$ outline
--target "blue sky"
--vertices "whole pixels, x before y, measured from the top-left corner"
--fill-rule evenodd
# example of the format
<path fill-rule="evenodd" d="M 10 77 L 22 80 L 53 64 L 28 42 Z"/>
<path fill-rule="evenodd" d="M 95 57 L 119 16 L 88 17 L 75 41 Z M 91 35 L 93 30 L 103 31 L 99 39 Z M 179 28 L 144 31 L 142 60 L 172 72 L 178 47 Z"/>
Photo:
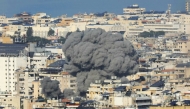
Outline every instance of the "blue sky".
<path fill-rule="evenodd" d="M 4 14 L 10 17 L 17 13 L 25 11 L 33 14 L 39 12 L 45 12 L 50 15 L 52 16 L 56 16 L 64 14 L 68 14 L 70 16 L 77 13 L 81 13 L 88 12 L 86 13 L 93 12 L 105 12 L 103 11 L 113 12 L 117 14 L 121 14 L 123 8 L 133 4 L 138 4 L 141 6 L 139 7 L 144 7 L 148 10 L 155 10 L 164 11 L 168 8 L 167 7 L 168 4 L 172 4 L 172 9 L 171 7 L 172 12 L 177 12 L 175 11 L 181 10 L 181 11 L 185 10 L 185 0 L 0 0 L 0 15 Z"/>

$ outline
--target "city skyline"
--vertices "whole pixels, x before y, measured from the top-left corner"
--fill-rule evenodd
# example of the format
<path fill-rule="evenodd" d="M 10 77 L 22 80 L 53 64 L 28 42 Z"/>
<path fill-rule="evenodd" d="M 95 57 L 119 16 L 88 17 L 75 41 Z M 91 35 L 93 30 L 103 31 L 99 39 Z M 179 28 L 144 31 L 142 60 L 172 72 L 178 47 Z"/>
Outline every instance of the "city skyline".
<path fill-rule="evenodd" d="M 119 2 L 115 0 L 106 0 L 102 1 L 84 0 L 80 1 L 74 0 L 55 0 L 57 1 L 49 0 L 41 0 L 40 2 L 37 0 L 30 1 L 30 0 L 21 1 L 11 0 L 1 0 L 0 3 L 0 12 L 1 16 L 3 14 L 10 17 L 17 13 L 24 12 L 24 11 L 29 12 L 33 14 L 39 12 L 45 12 L 50 15 L 54 17 L 64 14 L 66 14 L 69 16 L 70 16 L 77 13 L 83 13 L 87 12 L 88 13 L 93 12 L 91 13 L 101 12 L 105 12 L 105 11 L 118 14 L 122 14 L 122 9 L 130 5 L 135 4 L 139 4 L 141 8 L 142 7 L 143 7 L 147 9 L 147 11 L 152 10 L 164 11 L 167 10 L 168 6 L 168 4 L 172 4 L 172 9 L 171 7 L 172 12 L 180 11 L 184 11 L 185 9 L 185 0 L 184 1 L 180 0 L 172 1 L 174 0 L 167 0 L 160 2 L 160 0 L 153 0 L 155 1 L 149 0 L 145 0 L 146 2 L 145 4 L 144 0 L 142 3 L 142 0 L 127 0 L 129 1 L 124 0 L 120 0 Z M 159 7 L 158 5 L 159 3 Z"/>

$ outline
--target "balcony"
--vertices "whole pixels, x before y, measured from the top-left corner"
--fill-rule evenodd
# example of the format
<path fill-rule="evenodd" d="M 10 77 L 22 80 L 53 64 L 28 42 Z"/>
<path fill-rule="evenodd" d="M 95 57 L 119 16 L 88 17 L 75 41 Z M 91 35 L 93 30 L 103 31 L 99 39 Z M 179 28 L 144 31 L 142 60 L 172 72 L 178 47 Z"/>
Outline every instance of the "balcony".
<path fill-rule="evenodd" d="M 24 83 L 19 83 L 20 88 L 21 87 L 24 87 Z"/>
<path fill-rule="evenodd" d="M 32 91 L 29 87 L 28 92 L 33 92 L 33 89 Z"/>
<path fill-rule="evenodd" d="M 19 79 L 23 79 L 25 76 L 24 75 L 20 75 L 19 78 Z"/>

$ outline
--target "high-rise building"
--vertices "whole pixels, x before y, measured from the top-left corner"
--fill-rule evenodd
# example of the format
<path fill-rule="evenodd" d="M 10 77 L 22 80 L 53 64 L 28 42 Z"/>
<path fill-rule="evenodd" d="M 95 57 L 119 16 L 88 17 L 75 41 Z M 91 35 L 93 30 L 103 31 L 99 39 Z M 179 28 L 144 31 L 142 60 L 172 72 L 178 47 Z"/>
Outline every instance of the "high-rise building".
<path fill-rule="evenodd" d="M 0 67 L 1 71 L 0 75 L 1 79 L 0 92 L 0 94 L 6 93 L 7 94 L 13 95 L 13 93 L 15 89 L 15 81 L 16 81 L 14 77 L 15 77 L 14 74 L 17 69 L 21 67 L 26 67 L 27 65 L 27 56 L 22 52 L 21 54 L 21 51 L 27 46 L 24 44 L 0 44 L 1 49 L 0 50 L 0 60 L 1 64 Z"/>
<path fill-rule="evenodd" d="M 190 12 L 190 0 L 186 0 L 186 11 L 189 12 Z"/>

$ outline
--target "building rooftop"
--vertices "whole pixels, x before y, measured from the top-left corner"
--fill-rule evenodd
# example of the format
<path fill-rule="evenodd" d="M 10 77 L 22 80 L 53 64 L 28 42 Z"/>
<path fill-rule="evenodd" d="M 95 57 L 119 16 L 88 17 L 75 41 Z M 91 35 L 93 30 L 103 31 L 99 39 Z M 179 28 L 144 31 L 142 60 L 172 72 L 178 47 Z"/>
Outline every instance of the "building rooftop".
<path fill-rule="evenodd" d="M 160 87 L 164 85 L 164 81 L 158 81 L 156 82 L 149 87 Z"/>
<path fill-rule="evenodd" d="M 65 62 L 66 64 L 65 60 L 58 60 L 55 62 L 50 64 L 48 67 L 64 67 Z"/>
<path fill-rule="evenodd" d="M 176 67 L 190 67 L 190 62 L 185 63 L 177 64 Z"/>
<path fill-rule="evenodd" d="M 20 51 L 24 49 L 24 48 L 28 46 L 27 44 L 0 44 L 0 53 L 3 54 L 1 53 L 10 54 L 19 54 Z"/>

